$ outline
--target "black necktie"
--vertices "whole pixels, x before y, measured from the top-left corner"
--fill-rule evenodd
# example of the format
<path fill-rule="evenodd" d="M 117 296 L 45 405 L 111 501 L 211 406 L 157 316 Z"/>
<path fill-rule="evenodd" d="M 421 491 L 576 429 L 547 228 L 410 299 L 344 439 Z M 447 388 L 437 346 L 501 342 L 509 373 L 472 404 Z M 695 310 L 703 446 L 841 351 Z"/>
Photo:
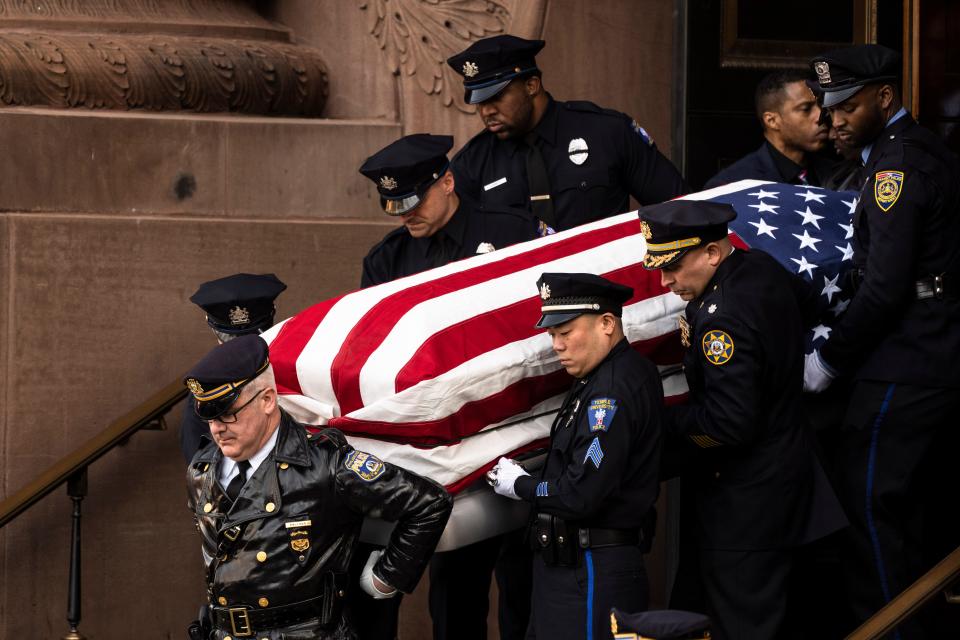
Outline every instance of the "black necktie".
<path fill-rule="evenodd" d="M 527 146 L 526 169 L 532 212 L 538 219 L 552 228 L 556 228 L 556 224 L 548 174 L 546 164 L 539 145 L 539 138 L 535 131 L 532 131 L 525 136 L 524 140 Z"/>
<path fill-rule="evenodd" d="M 246 460 L 237 463 L 238 474 L 232 479 L 226 488 L 226 494 L 232 502 L 235 502 L 241 491 L 247 479 L 247 473 L 251 466 L 250 462 Z"/>

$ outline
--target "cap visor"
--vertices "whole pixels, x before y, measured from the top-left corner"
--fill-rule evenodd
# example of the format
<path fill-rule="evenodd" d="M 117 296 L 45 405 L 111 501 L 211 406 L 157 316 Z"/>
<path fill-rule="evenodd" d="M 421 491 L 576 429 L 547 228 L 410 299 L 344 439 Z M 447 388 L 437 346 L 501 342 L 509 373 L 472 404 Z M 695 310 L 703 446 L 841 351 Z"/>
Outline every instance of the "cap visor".
<path fill-rule="evenodd" d="M 841 103 L 854 95 L 863 89 L 863 84 L 859 86 L 851 87 L 845 89 L 834 91 L 824 91 L 823 107 L 827 108 L 835 106 Z"/>
<path fill-rule="evenodd" d="M 207 402 L 201 402 L 194 400 L 194 412 L 200 418 L 207 421 L 216 419 L 223 414 L 232 406 L 241 391 L 238 389 L 228 394 Z"/>
<path fill-rule="evenodd" d="M 572 313 L 555 313 L 543 314 L 538 322 L 535 326 L 542 329 L 557 326 L 565 323 L 578 317 L 585 312 L 574 312 Z"/>
<path fill-rule="evenodd" d="M 503 80 L 489 86 L 473 89 L 469 88 L 465 88 L 465 102 L 468 104 L 477 104 L 485 101 L 493 97 L 503 90 L 511 81 L 513 77 Z"/>
<path fill-rule="evenodd" d="M 397 216 L 407 213 L 418 207 L 422 199 L 415 194 L 407 197 L 396 199 L 389 199 L 381 197 L 381 206 L 388 215 Z"/>

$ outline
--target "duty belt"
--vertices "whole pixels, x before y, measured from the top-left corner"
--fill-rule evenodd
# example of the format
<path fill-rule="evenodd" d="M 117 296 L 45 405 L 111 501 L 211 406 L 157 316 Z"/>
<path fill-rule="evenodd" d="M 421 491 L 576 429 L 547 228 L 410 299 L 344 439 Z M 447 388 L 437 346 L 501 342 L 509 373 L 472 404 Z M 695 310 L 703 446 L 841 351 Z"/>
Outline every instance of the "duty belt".
<path fill-rule="evenodd" d="M 921 300 L 933 298 L 939 299 L 944 297 L 945 295 L 955 293 L 954 288 L 953 278 L 948 279 L 945 273 L 937 275 L 931 275 L 920 279 L 915 282 L 916 299 Z M 858 290 L 862 283 L 865 277 L 865 269 L 853 269 L 849 272 L 854 293 Z M 951 284 L 948 286 L 948 280 Z"/>
<path fill-rule="evenodd" d="M 264 608 L 255 608 L 247 606 L 225 607 L 211 607 L 214 627 L 231 633 L 233 637 L 250 637 L 265 630 L 281 628 L 315 619 L 320 623 L 329 611 L 325 606 L 325 596 L 315 598 L 287 605 Z M 338 620 L 326 621 L 327 625 L 337 624 Z"/>

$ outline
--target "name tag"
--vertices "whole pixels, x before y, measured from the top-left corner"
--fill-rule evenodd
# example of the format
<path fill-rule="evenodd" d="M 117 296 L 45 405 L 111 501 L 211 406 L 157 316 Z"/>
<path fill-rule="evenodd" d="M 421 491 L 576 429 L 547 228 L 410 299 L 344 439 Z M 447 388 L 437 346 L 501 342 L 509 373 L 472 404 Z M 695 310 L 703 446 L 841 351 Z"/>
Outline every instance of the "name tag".
<path fill-rule="evenodd" d="M 501 185 L 506 184 L 507 180 L 506 176 L 499 179 L 484 186 L 484 191 L 488 191 Z"/>
<path fill-rule="evenodd" d="M 309 520 L 304 520 L 285 523 L 285 528 L 293 528 L 306 527 L 311 526 L 312 522 L 308 519 Z"/>

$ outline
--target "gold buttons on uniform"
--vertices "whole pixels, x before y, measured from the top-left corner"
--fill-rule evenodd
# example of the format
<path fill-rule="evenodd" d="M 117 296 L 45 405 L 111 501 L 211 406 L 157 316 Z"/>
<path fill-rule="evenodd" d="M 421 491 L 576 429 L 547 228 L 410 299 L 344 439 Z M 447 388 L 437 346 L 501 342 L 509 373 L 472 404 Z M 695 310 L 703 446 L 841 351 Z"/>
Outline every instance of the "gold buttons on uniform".
<path fill-rule="evenodd" d="M 218 603 L 222 606 L 226 606 L 228 602 L 226 598 L 222 596 L 221 595 L 218 599 Z"/>
<path fill-rule="evenodd" d="M 275 504 L 272 502 L 267 502 L 265 506 L 265 510 L 268 512 L 272 513 L 276 508 Z"/>
<path fill-rule="evenodd" d="M 267 557 L 266 553 L 262 551 L 261 551 L 256 554 L 256 556 L 257 560 L 262 563 L 266 561 Z"/>
<path fill-rule="evenodd" d="M 204 464 L 202 471 L 205 472 L 209 469 L 209 463 L 205 463 L 207 464 Z"/>
<path fill-rule="evenodd" d="M 232 640 L 232 637 L 230 636 L 224 636 L 223 640 Z"/>
<path fill-rule="evenodd" d="M 269 606 L 269 601 L 266 597 L 261 597 L 258 601 L 259 606 L 263 608 L 265 608 Z"/>
<path fill-rule="evenodd" d="M 204 513 L 210 513 L 213 509 L 213 504 L 208 502 L 204 505 L 203 509 Z"/>
<path fill-rule="evenodd" d="M 279 464 L 280 469 L 284 470 L 289 468 L 289 463 L 285 462 L 283 462 Z"/>

